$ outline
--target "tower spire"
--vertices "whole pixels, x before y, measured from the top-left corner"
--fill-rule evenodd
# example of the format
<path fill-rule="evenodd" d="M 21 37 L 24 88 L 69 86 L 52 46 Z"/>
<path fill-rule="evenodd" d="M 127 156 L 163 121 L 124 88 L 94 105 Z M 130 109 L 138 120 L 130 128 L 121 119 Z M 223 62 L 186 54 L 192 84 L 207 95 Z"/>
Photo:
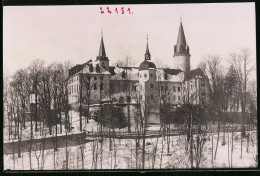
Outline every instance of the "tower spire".
<path fill-rule="evenodd" d="M 101 39 L 99 51 L 98 55 L 96 60 L 108 60 L 108 57 L 106 55 L 104 43 L 103 38 L 103 28 L 101 28 Z"/>
<path fill-rule="evenodd" d="M 187 45 L 185 36 L 182 23 L 182 17 L 180 17 L 180 23 L 178 35 L 177 42 L 175 46 L 174 47 L 174 57 L 175 67 L 184 71 L 185 72 L 189 72 L 190 70 L 190 59 L 189 46 Z"/>
<path fill-rule="evenodd" d="M 103 40 L 103 29 L 101 29 L 101 41 L 100 46 L 99 53 L 98 57 L 106 57 L 106 54 Z"/>
<path fill-rule="evenodd" d="M 145 60 L 151 60 L 151 55 L 149 51 L 148 40 L 148 33 L 147 36 L 147 42 L 146 51 L 144 57 L 145 55 Z"/>

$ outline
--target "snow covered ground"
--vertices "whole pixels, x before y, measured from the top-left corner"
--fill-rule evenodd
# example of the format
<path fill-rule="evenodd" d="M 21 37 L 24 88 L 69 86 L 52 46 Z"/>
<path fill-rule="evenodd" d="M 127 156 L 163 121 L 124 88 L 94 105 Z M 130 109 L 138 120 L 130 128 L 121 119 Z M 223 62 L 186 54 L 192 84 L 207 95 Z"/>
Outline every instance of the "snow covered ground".
<path fill-rule="evenodd" d="M 111 139 L 111 151 L 110 148 L 110 138 L 105 138 L 102 146 L 99 139 L 85 144 L 82 150 L 82 146 L 78 146 L 68 147 L 67 151 L 68 161 L 68 169 L 74 170 L 79 169 L 137 169 L 141 168 L 142 162 L 142 139 L 136 153 L 135 139 Z M 145 155 L 145 169 L 161 169 L 191 168 L 190 167 L 189 149 L 185 149 L 186 135 L 170 136 L 169 154 L 167 151 L 167 146 L 166 137 L 152 138 L 146 138 Z M 53 170 L 66 169 L 66 147 L 58 149 L 54 157 L 54 149 L 44 151 L 44 158 L 42 158 L 42 151 L 32 152 L 31 155 L 31 166 L 28 152 L 22 153 L 20 158 L 16 155 L 4 155 L 4 169 L 19 170 L 29 170 L 34 169 Z M 231 168 L 231 133 L 226 133 L 225 138 L 226 144 L 222 145 L 224 134 L 221 132 L 219 140 L 216 158 L 212 160 L 212 140 L 209 140 L 205 143 L 202 154 L 201 162 L 199 166 L 201 168 Z M 240 158 L 241 154 L 240 146 L 241 148 L 240 133 L 234 133 L 234 140 L 233 145 L 234 147 L 232 159 L 232 168 L 243 167 L 241 168 L 257 167 L 257 137 L 256 132 L 250 132 L 250 138 L 247 152 L 247 139 L 243 138 L 242 149 L 242 158 Z M 217 139 L 217 134 L 215 134 L 213 138 L 213 154 L 215 154 Z M 207 134 L 210 139 L 211 138 L 210 134 Z M 83 157 L 83 167 L 82 164 L 82 155 Z M 194 167 L 196 163 L 194 158 Z M 196 139 L 196 135 L 194 135 L 194 139 Z"/>
<path fill-rule="evenodd" d="M 19 170 L 36 170 L 40 169 L 45 170 L 53 170 L 66 169 L 67 166 L 69 170 L 82 169 L 142 169 L 142 140 L 140 140 L 139 147 L 136 148 L 136 143 L 135 139 L 114 139 L 104 138 L 102 146 L 101 140 L 97 139 L 92 142 L 88 142 L 82 146 L 69 146 L 66 153 L 66 147 L 60 148 L 55 153 L 53 149 L 44 150 L 44 154 L 41 150 L 31 152 L 31 162 L 28 152 L 21 153 L 21 158 L 17 154 L 11 155 L 4 155 L 4 169 Z M 213 156 L 212 153 L 212 136 L 210 132 L 206 134 L 207 140 L 203 148 L 201 160 L 199 166 L 201 168 L 233 168 L 240 167 L 245 168 L 257 166 L 257 136 L 256 131 L 250 131 L 249 145 L 247 145 L 247 138 L 243 138 L 242 143 L 242 159 L 241 156 L 241 140 L 239 131 L 234 133 L 233 152 L 231 157 L 231 148 L 232 144 L 231 139 L 231 132 L 225 133 L 225 144 L 223 143 L 224 133 L 220 133 L 219 141 L 215 160 L 214 158 L 217 142 L 217 134 L 213 134 Z M 167 137 L 150 138 L 146 138 L 145 143 L 145 169 L 161 169 L 190 168 L 190 152 L 188 143 L 186 141 L 186 135 L 170 136 L 169 151 L 167 153 Z M 91 118 L 87 124 L 83 115 L 83 129 L 90 132 L 97 132 L 98 123 Z M 80 133 L 79 128 L 79 112 L 71 111 L 73 129 L 70 134 Z M 30 139 L 30 122 L 26 122 L 27 128 L 22 130 L 22 140 Z M 9 139 L 8 126 L 4 127 L 4 143 L 15 141 L 18 139 Z M 147 129 L 149 131 L 159 130 L 159 125 L 149 125 Z M 39 132 L 34 131 L 33 138 L 38 140 L 42 137 Z M 127 128 L 115 129 L 115 132 L 127 132 Z M 53 137 L 48 132 L 48 128 L 46 128 L 46 137 Z M 196 158 L 194 149 L 194 160 L 193 165 L 196 166 Z M 65 135 L 65 128 L 62 124 L 63 133 L 57 135 Z M 179 127 L 181 126 L 171 125 L 170 129 Z M 103 131 L 108 131 L 109 128 L 103 127 Z M 217 124 L 213 125 L 216 133 Z M 66 155 L 67 153 L 68 162 L 66 167 Z M 133 126 L 130 131 L 135 131 Z M 58 125 L 58 134 L 59 132 L 60 125 Z M 193 138 L 196 140 L 196 133 Z M 53 126 L 53 135 L 55 130 Z M 82 163 L 82 155 L 83 157 L 83 166 Z M 40 122 L 38 126 L 40 130 Z"/>

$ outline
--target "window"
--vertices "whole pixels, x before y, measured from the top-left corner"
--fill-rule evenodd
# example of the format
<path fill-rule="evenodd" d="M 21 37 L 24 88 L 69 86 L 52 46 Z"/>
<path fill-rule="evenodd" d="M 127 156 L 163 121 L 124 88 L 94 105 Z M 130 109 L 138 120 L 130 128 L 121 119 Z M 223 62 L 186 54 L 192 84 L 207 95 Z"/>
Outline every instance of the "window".
<path fill-rule="evenodd" d="M 148 77 L 147 76 L 147 74 L 144 74 L 144 78 Z"/>
<path fill-rule="evenodd" d="M 100 73 L 100 67 L 97 63 L 96 65 L 96 72 L 99 73 Z"/>
<path fill-rule="evenodd" d="M 122 78 L 126 78 L 126 74 L 124 70 L 122 73 Z"/>
<path fill-rule="evenodd" d="M 162 85 L 161 88 L 162 92 L 164 89 L 164 87 Z"/>
<path fill-rule="evenodd" d="M 140 85 L 140 90 L 142 90 L 142 85 Z"/>
<path fill-rule="evenodd" d="M 77 93 L 79 91 L 79 87 L 77 83 Z"/>
<path fill-rule="evenodd" d="M 203 87 L 205 87 L 205 83 L 204 82 L 200 85 Z"/>
<path fill-rule="evenodd" d="M 97 78 L 98 77 L 94 76 L 94 80 L 97 80 Z"/>
<path fill-rule="evenodd" d="M 162 100 L 164 100 L 164 95 L 161 96 Z"/>
<path fill-rule="evenodd" d="M 154 98 L 153 94 L 151 94 L 151 100 L 155 99 Z"/>
<path fill-rule="evenodd" d="M 94 90 L 97 90 L 97 87 L 95 82 L 94 85 Z"/>
<path fill-rule="evenodd" d="M 102 65 L 104 65 L 104 62 L 102 62 Z"/>
<path fill-rule="evenodd" d="M 151 89 L 153 89 L 153 84 L 151 84 Z"/>
<path fill-rule="evenodd" d="M 142 75 L 140 73 L 140 78 L 142 78 Z"/>
<path fill-rule="evenodd" d="M 91 63 L 89 66 L 89 71 L 92 72 L 93 72 L 93 65 Z"/>
<path fill-rule="evenodd" d="M 153 77 L 153 74 L 151 74 L 151 77 Z"/>
<path fill-rule="evenodd" d="M 87 79 L 89 82 L 91 78 L 88 76 Z"/>
<path fill-rule="evenodd" d="M 181 97 L 179 95 L 178 98 L 179 102 L 181 99 Z"/>
<path fill-rule="evenodd" d="M 103 83 L 100 83 L 100 90 L 103 90 Z"/>
<path fill-rule="evenodd" d="M 174 94 L 173 99 L 173 101 L 176 101 L 176 96 Z"/>
<path fill-rule="evenodd" d="M 74 85 L 74 91 L 76 94 L 76 85 Z"/>
<path fill-rule="evenodd" d="M 180 92 L 181 91 L 179 86 L 178 88 L 178 92 Z"/>
<path fill-rule="evenodd" d="M 177 87 L 173 86 L 173 91 L 176 92 L 176 88 Z"/>
<path fill-rule="evenodd" d="M 168 90 L 168 86 L 165 86 L 165 90 L 167 91 Z"/>
<path fill-rule="evenodd" d="M 90 90 L 90 84 L 91 83 L 87 82 L 87 90 Z"/>
<path fill-rule="evenodd" d="M 100 80 L 103 81 L 103 76 L 102 77 L 101 75 Z"/>
<path fill-rule="evenodd" d="M 164 73 L 164 79 L 167 80 L 168 78 L 168 74 L 166 73 Z"/>

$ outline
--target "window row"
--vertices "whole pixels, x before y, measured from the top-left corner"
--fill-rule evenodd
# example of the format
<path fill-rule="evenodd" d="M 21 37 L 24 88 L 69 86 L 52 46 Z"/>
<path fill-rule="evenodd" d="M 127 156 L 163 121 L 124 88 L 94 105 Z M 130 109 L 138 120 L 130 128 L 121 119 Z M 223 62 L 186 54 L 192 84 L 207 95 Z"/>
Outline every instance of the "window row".
<path fill-rule="evenodd" d="M 145 72 L 144 77 L 145 78 L 147 78 L 147 74 Z M 153 77 L 153 74 L 151 72 L 150 77 Z M 139 77 L 142 78 L 142 74 L 140 74 Z"/>
<path fill-rule="evenodd" d="M 181 100 L 181 96 L 177 96 L 173 95 L 172 100 L 172 101 L 180 101 Z M 164 94 L 163 96 L 162 94 L 161 99 L 164 100 L 165 98 Z M 169 100 L 171 100 L 171 99 L 172 98 L 168 97 Z"/>
<path fill-rule="evenodd" d="M 172 87 L 173 89 L 172 88 L 173 92 L 176 92 L 176 90 L 179 92 L 181 92 L 181 87 L 177 86 L 179 87 L 174 86 Z M 168 86 L 161 86 L 161 90 L 163 91 L 167 91 L 168 90 Z"/>
<path fill-rule="evenodd" d="M 80 89 L 78 83 L 77 85 L 73 85 L 69 87 L 69 94 L 77 93 L 81 90 L 78 89 Z M 91 83 L 87 83 L 86 86 L 87 90 L 98 90 L 98 87 L 96 83 L 95 83 L 91 85 L 89 84 Z M 99 86 L 99 90 L 104 90 L 104 86 L 103 83 L 100 83 Z"/>

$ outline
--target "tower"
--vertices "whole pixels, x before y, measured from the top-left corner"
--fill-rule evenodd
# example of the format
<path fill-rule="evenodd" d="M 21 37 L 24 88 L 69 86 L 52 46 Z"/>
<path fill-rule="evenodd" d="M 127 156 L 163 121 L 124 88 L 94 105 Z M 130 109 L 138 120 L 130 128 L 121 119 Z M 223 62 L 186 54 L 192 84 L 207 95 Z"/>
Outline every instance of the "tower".
<path fill-rule="evenodd" d="M 190 58 L 189 47 L 186 42 L 185 36 L 183 28 L 182 21 L 180 21 L 179 31 L 177 40 L 177 44 L 174 47 L 174 56 L 173 54 L 174 60 L 175 68 L 183 70 L 185 72 L 189 72 L 190 70 Z"/>
<path fill-rule="evenodd" d="M 99 53 L 96 60 L 97 61 L 99 62 L 99 66 L 100 65 L 107 71 L 109 71 L 109 60 L 107 56 L 106 55 L 104 44 L 103 39 L 103 31 L 101 31 L 101 40 L 100 44 Z"/>
<path fill-rule="evenodd" d="M 151 59 L 151 55 L 149 51 L 148 41 L 148 37 L 147 35 L 147 40 L 146 51 L 144 57 L 144 61 L 140 64 L 139 69 L 139 85 L 140 101 L 142 105 L 149 106 L 150 108 L 154 108 L 158 106 L 155 106 L 158 101 L 157 98 L 156 79 L 156 67 L 154 63 L 150 61 Z"/>

